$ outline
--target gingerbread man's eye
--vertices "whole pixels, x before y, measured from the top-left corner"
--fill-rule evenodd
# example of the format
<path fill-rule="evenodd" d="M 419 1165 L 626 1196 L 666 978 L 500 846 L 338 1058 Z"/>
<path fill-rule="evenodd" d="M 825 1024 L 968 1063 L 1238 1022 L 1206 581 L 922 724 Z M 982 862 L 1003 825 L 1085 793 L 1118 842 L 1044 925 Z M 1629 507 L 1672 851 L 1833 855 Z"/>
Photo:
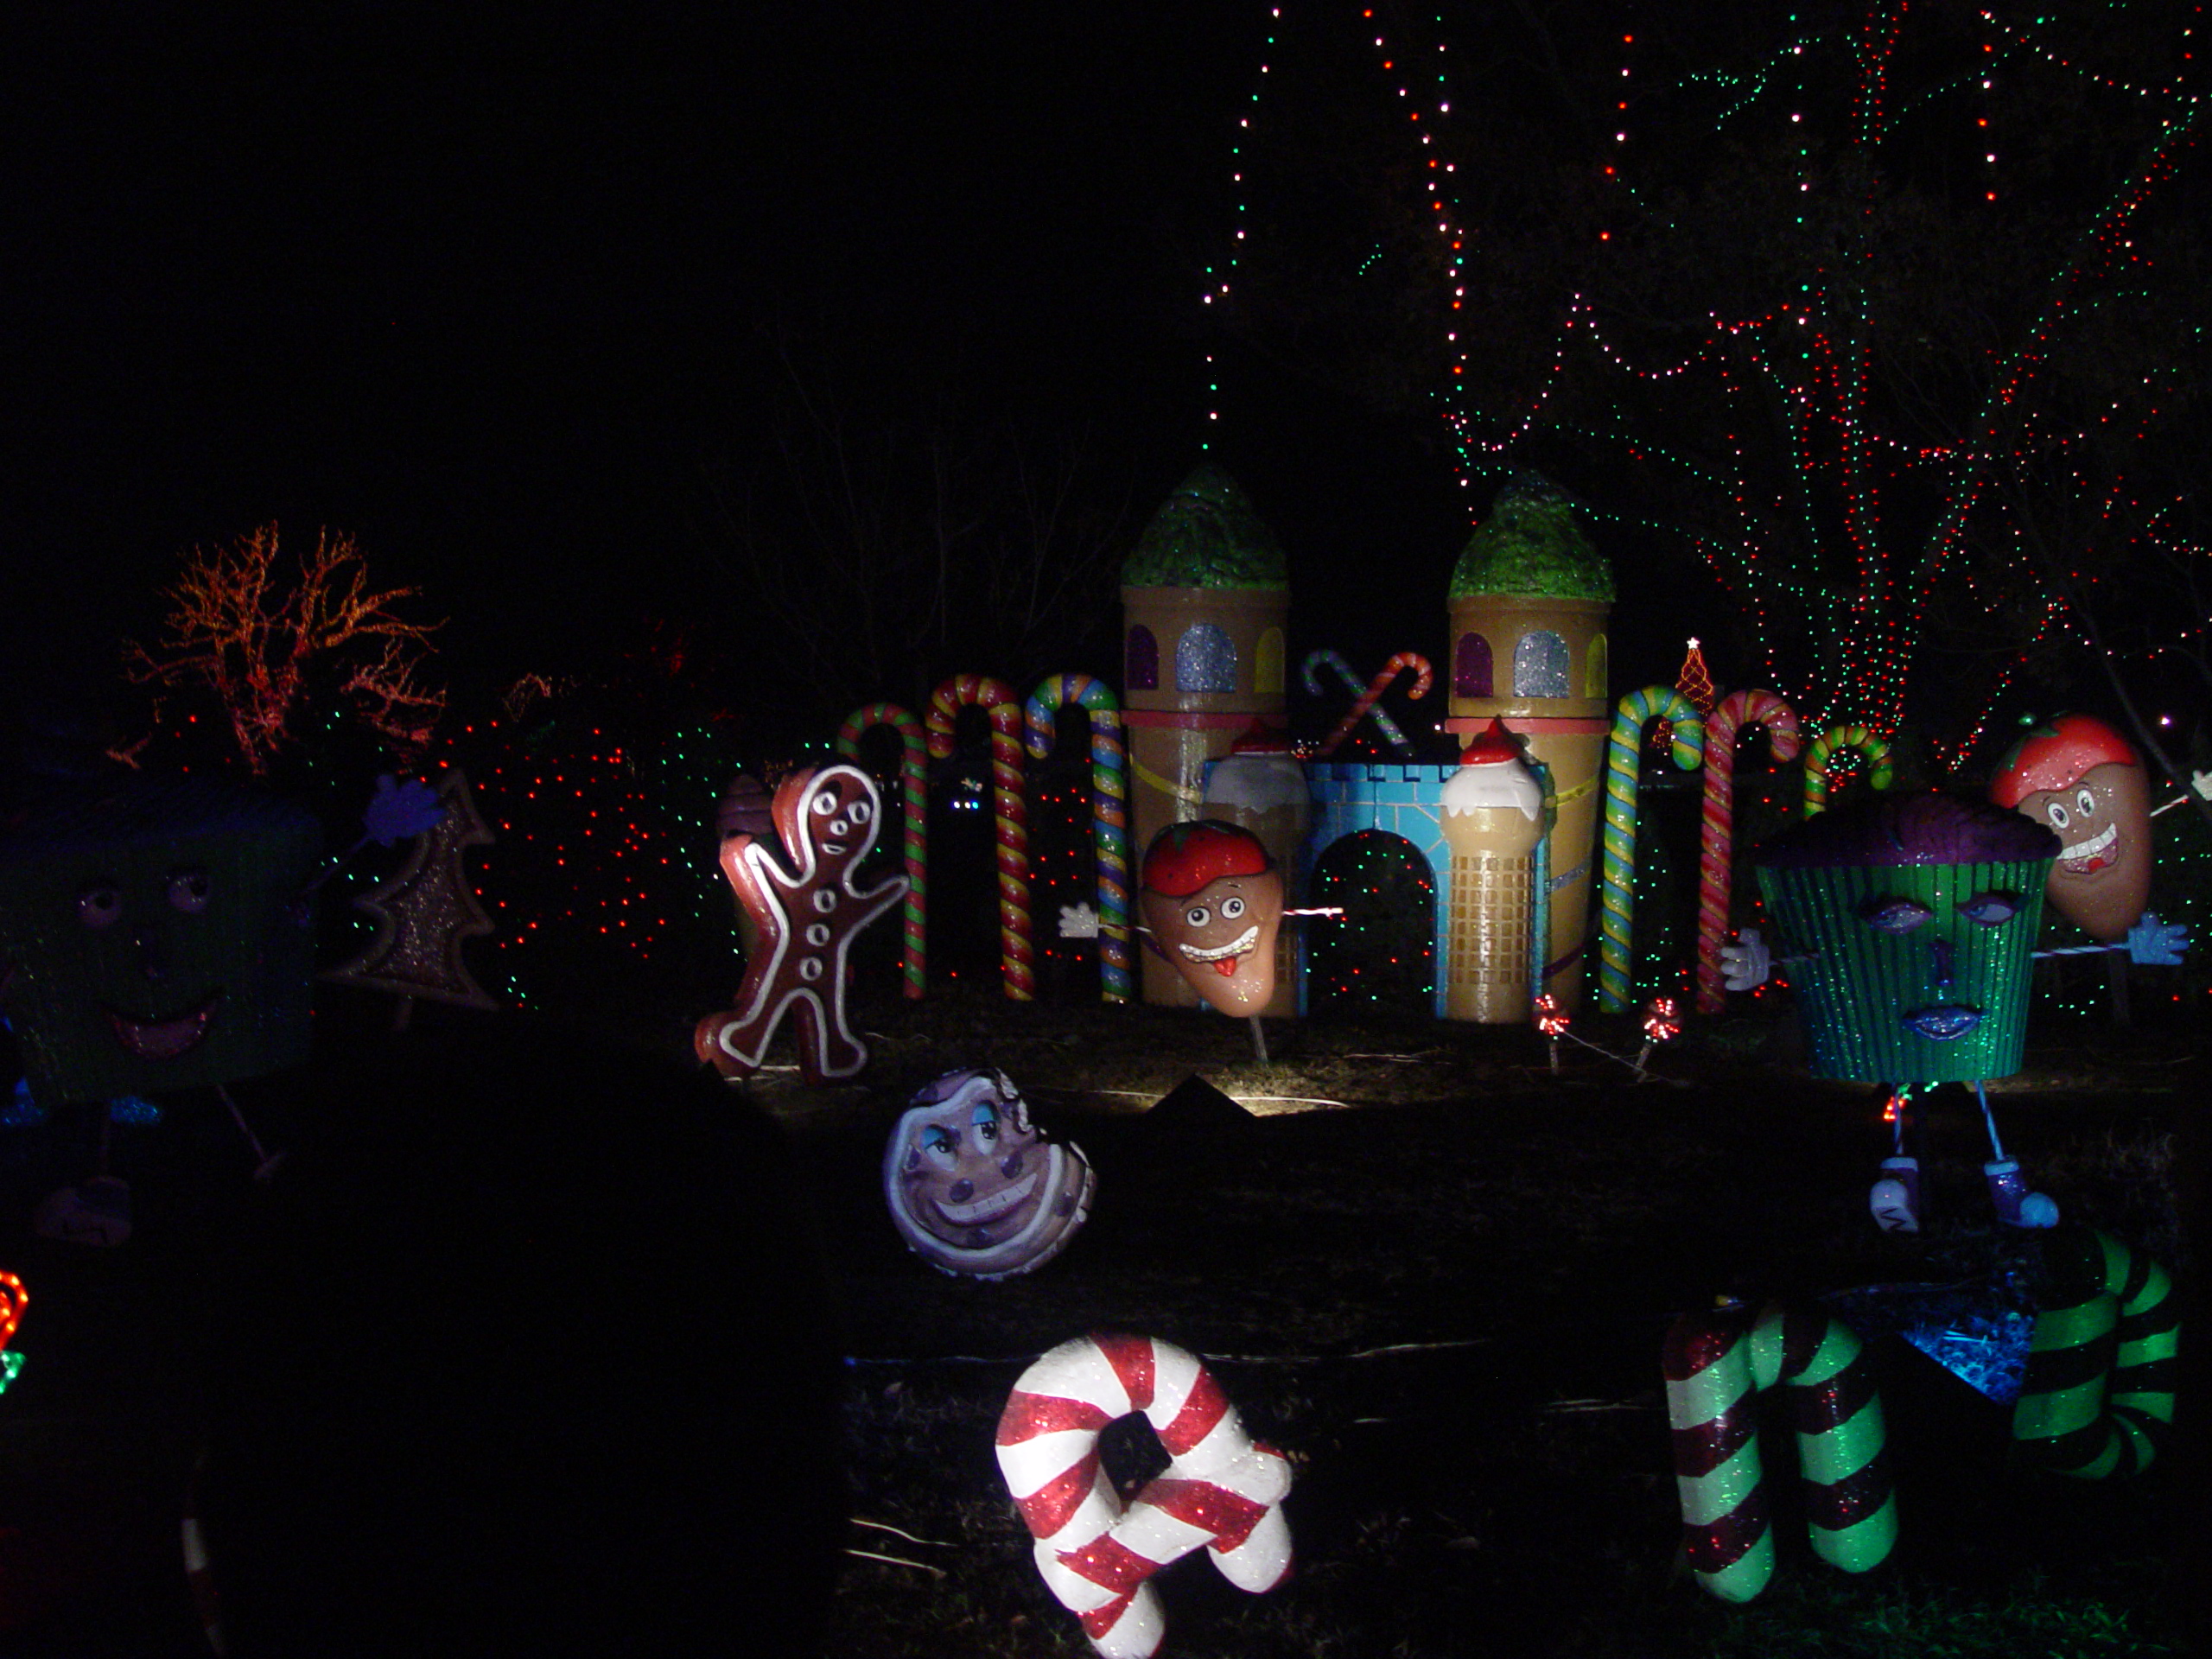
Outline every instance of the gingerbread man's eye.
<path fill-rule="evenodd" d="M 1861 906 L 1859 914 L 1862 919 L 1878 931 L 1895 935 L 1902 935 L 1917 929 L 1931 919 L 1934 912 L 1927 906 L 1909 899 L 1876 896 Z"/>
<path fill-rule="evenodd" d="M 86 887 L 79 896 L 77 903 L 79 917 L 85 925 L 96 929 L 107 927 L 118 920 L 122 913 L 123 898 L 119 888 L 103 883 Z"/>
<path fill-rule="evenodd" d="M 848 805 L 847 817 L 855 824 L 865 824 L 872 819 L 873 810 L 871 804 L 866 799 L 855 799 Z"/>
<path fill-rule="evenodd" d="M 836 791 L 825 790 L 815 794 L 810 804 L 810 809 L 817 817 L 827 817 L 836 811 L 839 804 Z"/>
<path fill-rule="evenodd" d="M 206 909 L 210 899 L 211 882 L 204 869 L 189 868 L 175 872 L 170 877 L 168 887 L 168 901 L 174 908 L 186 914 L 199 914 Z"/>

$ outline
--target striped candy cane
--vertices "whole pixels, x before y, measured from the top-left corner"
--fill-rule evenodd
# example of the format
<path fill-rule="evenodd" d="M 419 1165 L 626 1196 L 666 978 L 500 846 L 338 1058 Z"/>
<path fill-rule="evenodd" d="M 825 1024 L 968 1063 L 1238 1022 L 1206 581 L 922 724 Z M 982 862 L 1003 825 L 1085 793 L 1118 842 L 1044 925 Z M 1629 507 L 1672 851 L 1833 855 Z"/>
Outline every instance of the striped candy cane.
<path fill-rule="evenodd" d="M 1093 1334 L 1063 1344 L 1033 1363 L 1017 1381 L 998 1426 L 995 1447 L 1002 1474 L 1033 1538 L 1036 1564 L 1053 1596 L 1078 1617 L 1098 1651 L 1110 1659 L 1147 1659 L 1160 1644 L 1164 1624 L 1150 1574 L 1202 1546 L 1230 1583 L 1255 1594 L 1272 1589 L 1287 1575 L 1292 1558 L 1291 1535 L 1279 1506 L 1290 1484 L 1290 1466 L 1281 1454 L 1247 1438 L 1237 1414 L 1196 1357 L 1173 1344 L 1142 1337 Z M 1170 1465 L 1122 1510 L 1098 1454 L 1098 1433 L 1109 1422 L 1137 1411 L 1144 1414 L 1170 1455 Z"/>
<path fill-rule="evenodd" d="M 841 756 L 857 762 L 860 738 L 877 725 L 887 726 L 896 733 L 901 744 L 900 777 L 904 820 L 903 864 L 908 884 L 903 911 L 903 993 L 909 1000 L 923 997 L 926 985 L 926 816 L 925 804 L 926 766 L 924 728 L 908 709 L 884 701 L 861 707 L 850 714 L 836 734 L 836 746 Z"/>
<path fill-rule="evenodd" d="M 1363 719 L 1371 715 L 1388 742 L 1402 758 L 1410 759 L 1414 747 L 1389 714 L 1378 706 L 1383 695 L 1402 673 L 1410 670 L 1416 677 L 1408 696 L 1415 701 L 1426 696 L 1433 682 L 1433 667 L 1427 659 L 1417 652 L 1403 652 L 1395 654 L 1366 686 L 1361 689 L 1342 657 L 1334 652 L 1310 655 L 1306 662 L 1310 671 L 1317 656 L 1328 663 L 1356 692 L 1354 704 L 1318 747 L 1316 758 L 1326 758 L 1340 747 Z M 1309 671 L 1308 684 L 1313 685 L 1314 677 Z"/>
<path fill-rule="evenodd" d="M 1126 752 L 1118 705 L 1109 687 L 1094 677 L 1079 672 L 1046 677 L 1033 691 L 1025 709 L 1026 747 L 1031 759 L 1044 760 L 1054 746 L 1057 707 L 1073 702 L 1088 711 L 1090 721 L 1093 834 L 1097 879 L 1102 995 L 1106 1002 L 1128 1002 L 1130 993 L 1128 906 L 1129 881 L 1126 802 Z"/>
<path fill-rule="evenodd" d="M 1738 728 L 1751 723 L 1764 728 L 1774 759 L 1785 762 L 1796 756 L 1802 744 L 1796 714 L 1773 692 L 1762 690 L 1735 690 L 1722 699 L 1707 725 L 1700 842 L 1696 1010 L 1701 1014 L 1718 1014 L 1725 1008 L 1724 972 L 1719 954 L 1726 934 L 1732 878 L 1732 775 Z"/>
<path fill-rule="evenodd" d="M 929 755 L 942 760 L 955 752 L 954 729 L 960 707 L 973 705 L 986 709 L 991 729 L 994 822 L 998 879 L 1001 979 L 1006 995 L 1014 1000 L 1033 1000 L 1034 981 L 1029 901 L 1027 818 L 1021 774 L 1021 705 L 1010 685 L 993 677 L 963 672 L 946 680 L 933 691 L 925 722 Z"/>
<path fill-rule="evenodd" d="M 2152 1462 L 2174 1413 L 2179 1316 L 2167 1274 L 2157 1262 L 2098 1230 L 2071 1225 L 2051 1234 L 2044 1243 L 2044 1277 L 2020 1397 L 2016 1402 L 2012 1431 L 2030 1462 L 2051 1471 L 2089 1479 L 2136 1472 Z"/>
<path fill-rule="evenodd" d="M 1866 765 L 1870 788 L 1886 791 L 1893 780 L 1894 770 L 1889 741 L 1861 723 L 1835 727 L 1815 737 L 1806 752 L 1803 813 L 1808 817 L 1826 809 L 1831 786 L 1829 760 L 1839 750 L 1859 753 Z"/>
<path fill-rule="evenodd" d="M 1631 957 L 1630 949 L 1639 749 L 1643 726 L 1653 718 L 1672 721 L 1671 752 L 1675 766 L 1687 772 L 1698 766 L 1703 748 L 1702 715 L 1679 690 L 1655 684 L 1621 697 L 1609 738 L 1602 845 L 1599 930 L 1599 1007 L 1604 1012 L 1622 1012 L 1630 1001 Z"/>
<path fill-rule="evenodd" d="M 1756 1313 L 1740 1305 L 1676 1321 L 1664 1341 L 1662 1359 L 1687 1557 L 1703 1587 L 1725 1601 L 1746 1602 L 1763 1591 L 1773 1573 L 1774 1550 L 1757 1435 L 1757 1395 L 1779 1384 L 1790 1388 L 1810 1541 L 1820 1557 L 1846 1572 L 1866 1572 L 1885 1560 L 1896 1539 L 1897 1518 L 1880 1401 L 1859 1337 L 1824 1312 L 1770 1306 Z"/>

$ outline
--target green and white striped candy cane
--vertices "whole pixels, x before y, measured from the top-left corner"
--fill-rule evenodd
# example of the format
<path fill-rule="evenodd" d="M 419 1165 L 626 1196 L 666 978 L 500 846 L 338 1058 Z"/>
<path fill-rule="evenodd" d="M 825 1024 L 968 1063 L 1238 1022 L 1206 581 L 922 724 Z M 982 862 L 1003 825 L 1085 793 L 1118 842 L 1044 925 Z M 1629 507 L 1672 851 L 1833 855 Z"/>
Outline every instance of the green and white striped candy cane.
<path fill-rule="evenodd" d="M 1703 722 L 1699 711 L 1678 690 L 1655 684 L 1625 695 L 1619 700 L 1609 740 L 1602 837 L 1598 1007 L 1602 1012 L 1620 1012 L 1632 1001 L 1630 939 L 1638 754 L 1643 727 L 1654 718 L 1672 721 L 1671 754 L 1677 767 L 1688 772 L 1700 766 L 1703 750 Z"/>
<path fill-rule="evenodd" d="M 2056 1230 L 2044 1241 L 2044 1278 L 2020 1398 L 2015 1403 L 2012 1433 L 2027 1460 L 2047 1471 L 2088 1479 L 2134 1473 L 2152 1462 L 2174 1413 L 2179 1316 L 2168 1274 L 2156 1262 L 2097 1229 L 2075 1225 Z"/>

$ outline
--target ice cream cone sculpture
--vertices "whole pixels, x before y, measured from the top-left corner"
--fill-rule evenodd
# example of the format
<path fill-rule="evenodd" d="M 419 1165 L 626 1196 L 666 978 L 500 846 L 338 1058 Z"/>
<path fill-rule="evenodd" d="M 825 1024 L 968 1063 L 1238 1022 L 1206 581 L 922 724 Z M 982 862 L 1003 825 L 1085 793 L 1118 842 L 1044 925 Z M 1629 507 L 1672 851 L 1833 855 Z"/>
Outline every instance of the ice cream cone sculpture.
<path fill-rule="evenodd" d="M 1514 1023 L 1529 1018 L 1534 851 L 1542 831 L 1542 790 L 1502 721 L 1493 718 L 1489 728 L 1467 747 L 1443 792 L 1442 830 L 1450 852 L 1450 969 L 1446 995 L 1448 1018 L 1483 1023 Z"/>

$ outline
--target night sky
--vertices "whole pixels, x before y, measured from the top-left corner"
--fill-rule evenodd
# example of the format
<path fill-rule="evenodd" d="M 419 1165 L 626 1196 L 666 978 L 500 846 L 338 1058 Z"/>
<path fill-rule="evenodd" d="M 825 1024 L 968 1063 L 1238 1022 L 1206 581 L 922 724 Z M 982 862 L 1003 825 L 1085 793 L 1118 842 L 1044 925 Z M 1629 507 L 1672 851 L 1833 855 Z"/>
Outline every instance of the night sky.
<path fill-rule="evenodd" d="M 38 708 L 111 683 L 116 639 L 151 634 L 179 554 L 276 518 L 293 539 L 329 524 L 357 536 L 378 583 L 422 583 L 451 668 L 512 674 L 626 613 L 731 605 L 727 588 L 705 593 L 686 518 L 701 461 L 757 448 L 773 336 L 835 340 L 855 402 L 906 397 L 918 373 L 957 375 L 970 404 L 1093 433 L 1156 502 L 1199 457 L 1203 339 L 1196 273 L 1229 222 L 1228 137 L 1256 60 L 1257 8 L 1144 3 L 1041 6 L 1004 1 L 945 9 L 816 3 L 763 8 L 450 7 L 51 9 L 7 23 L 5 261 L 0 261 L 0 539 L 7 576 L 0 626 L 19 699 Z M 1225 456 L 1290 549 L 1300 613 L 1322 605 L 1354 661 L 1442 644 L 1441 581 L 1466 524 L 1446 461 L 1309 393 Z M 882 353 L 883 385 L 853 370 Z"/>

